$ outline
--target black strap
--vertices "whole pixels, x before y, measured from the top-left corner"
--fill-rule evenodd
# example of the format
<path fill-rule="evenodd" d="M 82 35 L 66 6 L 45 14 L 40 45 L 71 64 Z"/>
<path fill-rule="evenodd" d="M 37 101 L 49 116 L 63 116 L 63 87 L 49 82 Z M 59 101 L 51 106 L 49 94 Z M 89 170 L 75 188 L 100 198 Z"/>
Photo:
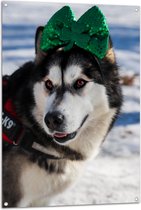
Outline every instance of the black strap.
<path fill-rule="evenodd" d="M 61 159 L 63 158 L 59 157 L 49 154 L 45 153 L 41 151 L 40 151 L 34 147 L 33 146 L 34 142 L 35 143 L 39 144 L 43 147 L 45 146 L 40 143 L 38 143 L 37 137 L 35 136 L 31 130 L 26 128 L 24 131 L 24 134 L 21 141 L 20 142 L 18 146 L 19 146 L 25 151 L 33 155 L 36 154 L 38 156 L 43 156 L 49 159 Z"/>
<path fill-rule="evenodd" d="M 98 66 L 98 70 L 101 76 L 103 82 L 105 85 L 105 81 L 103 72 L 101 66 L 100 60 L 95 56 L 94 57 L 96 61 Z"/>

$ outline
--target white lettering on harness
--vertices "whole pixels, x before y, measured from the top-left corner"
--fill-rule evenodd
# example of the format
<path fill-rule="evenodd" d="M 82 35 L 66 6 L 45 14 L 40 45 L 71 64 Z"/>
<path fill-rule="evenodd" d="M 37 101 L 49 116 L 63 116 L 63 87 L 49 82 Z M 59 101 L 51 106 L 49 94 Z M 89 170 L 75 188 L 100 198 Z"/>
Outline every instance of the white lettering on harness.
<path fill-rule="evenodd" d="M 4 116 L 4 113 L 2 113 L 2 125 L 8 129 L 10 129 L 13 125 L 14 127 L 14 123 L 8 116 Z"/>

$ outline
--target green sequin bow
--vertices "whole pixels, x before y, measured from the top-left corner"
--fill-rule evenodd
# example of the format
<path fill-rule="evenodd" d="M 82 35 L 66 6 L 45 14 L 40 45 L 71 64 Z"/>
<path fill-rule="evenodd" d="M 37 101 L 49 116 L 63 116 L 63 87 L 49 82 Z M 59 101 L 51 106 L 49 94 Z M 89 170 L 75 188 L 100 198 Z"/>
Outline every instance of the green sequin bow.
<path fill-rule="evenodd" d="M 73 13 L 70 7 L 68 6 L 64 6 L 64 7 L 55 13 L 48 22 L 43 31 L 40 48 L 45 52 L 58 46 L 63 46 L 65 51 L 69 50 L 75 45 L 88 51 L 95 55 L 99 58 L 102 59 L 105 55 L 108 48 L 109 32 L 105 17 L 99 8 L 96 6 L 93 7 L 87 11 L 76 21 Z"/>

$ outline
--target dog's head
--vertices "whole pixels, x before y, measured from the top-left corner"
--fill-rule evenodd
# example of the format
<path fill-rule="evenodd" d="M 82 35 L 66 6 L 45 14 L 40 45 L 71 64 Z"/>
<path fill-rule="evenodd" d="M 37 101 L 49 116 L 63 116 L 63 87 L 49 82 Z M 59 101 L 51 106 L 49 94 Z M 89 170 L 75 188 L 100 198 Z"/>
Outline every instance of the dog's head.
<path fill-rule="evenodd" d="M 64 144 L 76 139 L 77 136 L 82 132 L 85 127 L 89 126 L 92 120 L 97 120 L 100 116 L 109 112 L 110 107 L 114 100 L 114 95 L 117 91 L 108 97 L 108 91 L 110 91 L 112 87 L 107 85 L 107 76 L 109 80 L 109 84 L 112 83 L 113 78 L 110 78 L 110 75 L 117 75 L 116 70 L 109 69 L 107 68 L 112 68 L 115 62 L 114 54 L 112 48 L 110 47 L 105 58 L 106 60 L 100 64 L 96 57 L 82 49 L 77 47 L 75 47 L 66 52 L 61 48 L 57 48 L 46 53 L 42 52 L 39 47 L 40 39 L 43 28 L 41 27 L 37 30 L 36 39 L 36 57 L 35 61 L 36 65 L 36 81 L 34 84 L 33 89 L 35 104 L 32 113 L 35 119 L 45 131 L 49 135 L 59 144 Z M 103 78 L 106 71 L 107 75 Z"/>

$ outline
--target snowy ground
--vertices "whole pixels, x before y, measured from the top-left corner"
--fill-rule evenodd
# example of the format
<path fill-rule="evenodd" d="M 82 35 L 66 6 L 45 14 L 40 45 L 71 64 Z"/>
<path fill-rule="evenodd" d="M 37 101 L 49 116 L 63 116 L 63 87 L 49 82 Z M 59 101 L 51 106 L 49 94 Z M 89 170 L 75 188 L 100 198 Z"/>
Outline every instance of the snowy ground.
<path fill-rule="evenodd" d="M 138 202 L 140 195 L 139 188 L 140 184 L 139 175 L 139 160 L 140 162 L 139 154 L 140 150 L 139 137 L 140 105 L 139 92 L 139 60 L 140 56 L 139 41 L 139 7 L 123 6 L 100 6 L 107 18 L 116 53 L 117 60 L 120 67 L 120 75 L 137 75 L 132 86 L 123 86 L 124 101 L 121 115 L 103 145 L 99 154 L 95 160 L 90 161 L 87 165 L 83 175 L 76 185 L 54 199 L 50 205 L 70 205 L 93 204 L 118 203 L 127 203 Z M 63 6 L 62 4 L 30 3 L 11 3 L 9 2 L 7 7 L 3 7 L 3 50 L 2 54 L 3 60 L 3 74 L 10 74 L 26 61 L 34 59 L 34 40 L 35 30 L 37 26 L 45 24 L 50 16 L 57 10 Z M 76 4 L 71 6 L 77 17 L 78 17 L 92 5 L 82 5 Z"/>

